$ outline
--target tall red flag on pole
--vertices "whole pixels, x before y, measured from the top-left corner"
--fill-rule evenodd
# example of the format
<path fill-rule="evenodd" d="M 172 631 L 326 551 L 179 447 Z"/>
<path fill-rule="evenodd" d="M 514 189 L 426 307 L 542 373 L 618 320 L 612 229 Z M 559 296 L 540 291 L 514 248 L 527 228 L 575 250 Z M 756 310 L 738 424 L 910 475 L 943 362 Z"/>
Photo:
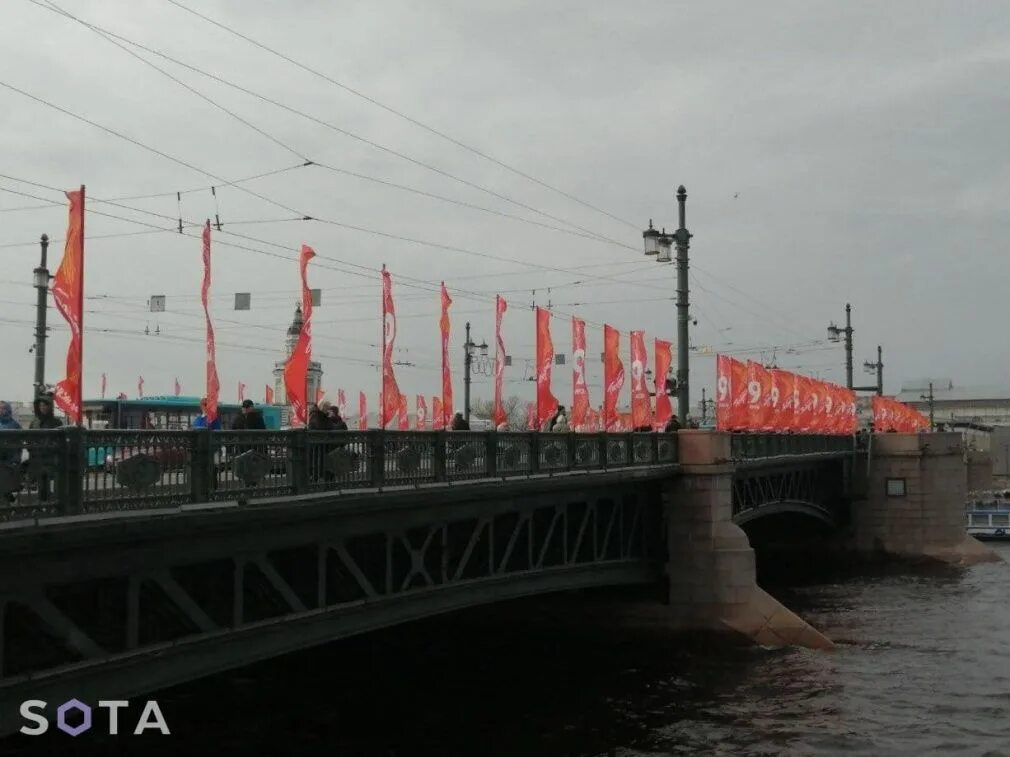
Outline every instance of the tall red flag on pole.
<path fill-rule="evenodd" d="M 535 431 L 538 429 L 536 403 L 530 401 L 527 405 L 527 426 L 530 431 Z"/>
<path fill-rule="evenodd" d="M 645 342 L 645 335 L 643 331 L 632 331 L 630 335 L 630 345 L 632 376 L 631 388 L 632 400 L 632 428 L 636 430 L 652 426 L 652 414 L 645 374 L 647 363 L 647 354 Z"/>
<path fill-rule="evenodd" d="M 666 379 L 672 363 L 672 343 L 655 338 L 654 342 L 655 360 L 655 374 L 654 378 L 655 394 L 655 425 L 658 430 L 662 430 L 673 415 L 673 410 L 670 398 L 666 391 Z"/>
<path fill-rule="evenodd" d="M 383 336 L 382 389 L 382 405 L 380 411 L 380 427 L 385 428 L 399 412 L 401 404 L 401 395 L 395 376 L 393 362 L 393 351 L 397 328 L 395 311 L 392 294 L 392 287 L 390 274 L 383 265 L 381 274 L 382 278 Z"/>
<path fill-rule="evenodd" d="M 264 397 L 265 401 L 265 404 L 270 405 L 274 404 L 274 391 L 272 387 L 268 385 L 265 385 L 265 393 Z"/>
<path fill-rule="evenodd" d="M 367 400 L 365 392 L 359 390 L 359 411 L 358 426 L 359 430 L 364 431 L 368 429 L 367 408 Z"/>
<path fill-rule="evenodd" d="M 238 382 L 238 399 L 240 404 L 243 400 L 244 402 L 245 396 L 246 384 L 242 383 L 243 382 Z"/>
<path fill-rule="evenodd" d="M 181 395 L 181 385 L 178 378 L 175 378 L 174 383 L 174 396 L 177 397 Z"/>
<path fill-rule="evenodd" d="M 107 386 L 107 378 L 105 373 L 101 373 L 101 399 L 105 398 Z"/>
<path fill-rule="evenodd" d="M 624 367 L 619 355 L 620 347 L 620 332 L 609 325 L 604 325 L 604 426 L 607 431 L 614 430 L 621 420 L 618 414 L 619 397 L 624 383 Z"/>
<path fill-rule="evenodd" d="M 138 377 L 138 385 L 137 383 L 138 391 L 138 397 L 143 399 L 144 395 L 143 391 L 144 385 L 144 379 L 142 375 Z"/>
<path fill-rule="evenodd" d="M 433 430 L 443 430 L 445 427 L 445 419 L 441 397 L 435 396 L 432 399 L 432 424 Z"/>
<path fill-rule="evenodd" d="M 576 431 L 586 431 L 585 427 L 589 421 L 590 407 L 587 382 L 585 372 L 586 339 L 585 328 L 585 322 L 573 316 L 572 321 L 572 354 L 573 370 L 572 374 L 573 386 L 573 396 L 571 414 L 571 428 Z"/>
<path fill-rule="evenodd" d="M 448 426 L 453 413 L 453 391 L 449 358 L 450 321 L 449 312 L 452 301 L 443 282 L 441 282 L 441 310 L 440 325 L 442 360 L 442 420 L 443 426 Z"/>
<path fill-rule="evenodd" d="M 284 369 L 284 381 L 288 402 L 292 407 L 294 424 L 307 424 L 308 385 L 308 370 L 311 360 L 311 328 L 312 298 L 307 279 L 307 264 L 316 255 L 312 247 L 302 244 L 299 263 L 302 287 L 302 308 L 303 324 L 293 351 Z"/>
<path fill-rule="evenodd" d="M 550 330 L 551 311 L 537 307 L 536 314 L 537 410 L 537 418 L 538 428 L 542 428 L 558 409 L 558 401 L 551 392 L 551 373 L 554 360 L 554 350 Z"/>
<path fill-rule="evenodd" d="M 206 340 L 205 350 L 206 354 L 206 398 L 207 402 L 205 414 L 209 425 L 218 417 L 218 406 L 220 387 L 216 366 L 216 347 L 214 330 L 209 311 L 209 291 L 212 279 L 211 256 L 211 229 L 209 218 L 205 224 L 202 235 L 202 256 L 204 268 L 204 273 L 201 291 L 202 306 L 205 314 Z"/>
<path fill-rule="evenodd" d="M 502 334 L 502 326 L 503 316 L 507 309 L 507 301 L 499 295 L 496 299 L 496 349 L 494 369 L 495 384 L 494 389 L 494 398 L 493 421 L 496 428 L 507 421 L 507 415 L 503 402 L 503 380 L 505 364 L 505 349 Z"/>
<path fill-rule="evenodd" d="M 346 398 L 345 393 L 343 389 L 338 389 L 337 394 L 337 406 L 339 413 L 342 418 L 346 418 L 347 413 L 346 412 Z"/>
<path fill-rule="evenodd" d="M 409 418 L 408 399 L 406 395 L 401 394 L 399 398 L 399 406 L 398 429 L 402 431 L 409 431 Z"/>
<path fill-rule="evenodd" d="M 66 362 L 66 377 L 56 384 L 54 395 L 56 405 L 65 412 L 74 423 L 80 425 L 82 417 L 83 325 L 84 277 L 84 230 L 85 188 L 82 184 L 79 190 L 65 193 L 69 201 L 69 216 L 63 258 L 53 281 L 52 292 L 56 307 L 67 322 L 71 333 Z"/>

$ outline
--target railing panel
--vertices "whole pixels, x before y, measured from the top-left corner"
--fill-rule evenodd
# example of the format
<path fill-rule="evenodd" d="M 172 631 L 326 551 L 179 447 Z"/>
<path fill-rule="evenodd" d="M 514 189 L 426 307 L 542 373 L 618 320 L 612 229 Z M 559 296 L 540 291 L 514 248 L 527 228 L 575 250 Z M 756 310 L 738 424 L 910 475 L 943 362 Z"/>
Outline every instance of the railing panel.
<path fill-rule="evenodd" d="M 214 475 L 210 485 L 210 499 L 215 500 L 272 496 L 295 492 L 298 443 L 304 441 L 304 432 L 260 431 L 223 431 L 212 433 L 211 452 L 214 463 Z"/>
<path fill-rule="evenodd" d="M 86 512 L 139 509 L 185 503 L 191 501 L 190 469 L 194 444 L 194 433 L 186 431 L 163 431 L 119 430 L 81 432 L 73 429 L 83 447 L 83 473 L 81 483 L 81 509 Z"/>
<path fill-rule="evenodd" d="M 565 470 L 569 467 L 569 435 L 558 433 L 545 433 L 540 436 L 539 467 L 541 472 L 550 472 Z"/>
<path fill-rule="evenodd" d="M 448 480 L 462 480 L 486 478 L 490 472 L 488 464 L 487 433 L 477 432 L 459 431 L 461 432 L 447 432 L 444 437 L 444 442 L 446 450 L 446 476 Z"/>
<path fill-rule="evenodd" d="M 307 482 L 306 487 L 308 491 L 320 491 L 367 487 L 371 485 L 370 464 L 370 442 L 368 437 L 360 433 L 339 431 L 335 432 L 309 431 L 306 436 Z"/>
<path fill-rule="evenodd" d="M 0 431 L 0 522 L 50 516 L 59 514 L 59 505 L 61 460 L 64 454 L 65 435 L 61 430 L 48 431 Z"/>
<path fill-rule="evenodd" d="M 436 473 L 436 445 L 441 436 L 438 432 L 412 432 L 386 431 L 381 434 L 384 451 L 384 483 L 391 485 L 434 483 L 439 477 Z"/>
<path fill-rule="evenodd" d="M 498 475 L 502 478 L 529 475 L 532 470 L 532 434 L 516 432 L 498 432 L 496 448 L 497 453 L 496 470 Z"/>
<path fill-rule="evenodd" d="M 782 456 L 849 452 L 855 449 L 854 437 L 846 435 L 808 434 L 744 433 L 734 433 L 731 437 L 731 457 L 740 460 L 768 458 Z"/>

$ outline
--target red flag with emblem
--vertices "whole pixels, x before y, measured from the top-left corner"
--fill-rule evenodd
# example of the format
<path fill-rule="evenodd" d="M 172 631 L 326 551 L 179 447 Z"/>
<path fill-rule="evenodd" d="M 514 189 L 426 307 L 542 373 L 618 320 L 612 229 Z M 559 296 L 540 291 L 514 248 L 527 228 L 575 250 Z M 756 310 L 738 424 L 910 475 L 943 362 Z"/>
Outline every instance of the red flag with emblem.
<path fill-rule="evenodd" d="M 507 421 L 507 414 L 503 402 L 503 382 L 506 354 L 502 334 L 502 323 L 504 314 L 507 310 L 507 301 L 499 295 L 496 299 L 496 349 L 494 369 L 494 398 L 493 421 L 496 428 Z"/>
<path fill-rule="evenodd" d="M 444 430 L 445 426 L 445 419 L 442 400 L 439 396 L 434 396 L 432 399 L 432 414 L 433 430 Z"/>
<path fill-rule="evenodd" d="M 620 349 L 620 332 L 609 325 L 604 325 L 604 424 L 607 431 L 616 430 L 619 421 L 618 408 L 620 395 L 624 382 L 624 367 L 619 355 Z"/>
<path fill-rule="evenodd" d="M 447 291 L 444 282 L 441 282 L 441 308 L 440 325 L 442 364 L 442 427 L 448 427 L 453 413 L 453 391 L 449 358 L 450 322 L 449 309 L 452 304 L 452 300 Z"/>
<path fill-rule="evenodd" d="M 382 299 L 383 311 L 383 351 L 382 374 L 382 395 L 380 427 L 384 428 L 390 423 L 400 410 L 401 394 L 396 381 L 393 363 L 393 352 L 396 333 L 396 318 L 392 292 L 391 276 L 383 265 L 382 276 L 383 295 Z"/>
<path fill-rule="evenodd" d="M 426 430 L 428 412 L 425 397 L 422 395 L 416 395 L 416 428 L 418 431 L 422 431 Z"/>
<path fill-rule="evenodd" d="M 201 301 L 205 316 L 205 322 L 206 404 L 205 415 L 209 424 L 218 418 L 218 409 L 220 386 L 216 365 L 216 345 L 214 329 L 209 312 L 209 292 L 212 281 L 211 250 L 211 228 L 209 218 L 205 224 L 202 234 L 202 257 L 204 272 L 201 290 Z"/>
<path fill-rule="evenodd" d="M 666 392 L 666 381 L 672 362 L 672 344 L 666 340 L 654 339 L 655 365 L 654 385 L 655 393 L 655 418 L 654 422 L 656 430 L 662 430 L 673 415 L 672 402 Z"/>
<path fill-rule="evenodd" d="M 652 417 L 651 407 L 645 374 L 647 366 L 647 353 L 645 343 L 645 336 L 643 331 L 631 331 L 630 336 L 632 417 L 631 424 L 633 430 L 652 426 Z"/>
<path fill-rule="evenodd" d="M 551 373 L 554 360 L 554 350 L 550 330 L 551 311 L 536 307 L 536 318 L 537 412 L 538 428 L 542 428 L 555 413 L 559 405 L 558 401 L 551 392 Z"/>
<path fill-rule="evenodd" d="M 572 316 L 572 328 L 573 396 L 571 414 L 571 429 L 578 431 L 586 430 L 591 412 L 586 378 L 585 359 L 587 346 L 584 321 Z"/>

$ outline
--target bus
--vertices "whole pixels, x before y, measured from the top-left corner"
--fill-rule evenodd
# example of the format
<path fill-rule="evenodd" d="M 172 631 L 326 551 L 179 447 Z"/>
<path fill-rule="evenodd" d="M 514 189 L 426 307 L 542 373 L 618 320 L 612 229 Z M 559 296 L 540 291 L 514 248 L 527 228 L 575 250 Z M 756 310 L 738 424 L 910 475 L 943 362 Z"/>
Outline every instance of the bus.
<path fill-rule="evenodd" d="M 131 400 L 87 400 L 82 403 L 83 427 L 94 430 L 114 430 L 119 429 L 142 430 L 183 430 L 192 429 L 195 418 L 201 414 L 200 397 L 166 397 L 162 396 Z M 112 468 L 122 459 L 131 455 L 136 450 L 94 447 L 88 449 L 87 461 L 89 468 Z M 283 408 L 269 405 L 261 405 L 256 408 L 261 410 L 267 430 L 276 430 L 282 428 Z M 223 429 L 229 429 L 235 419 L 241 412 L 241 406 L 236 404 L 219 404 L 218 413 Z M 181 464 L 183 460 L 165 460 L 166 463 Z"/>

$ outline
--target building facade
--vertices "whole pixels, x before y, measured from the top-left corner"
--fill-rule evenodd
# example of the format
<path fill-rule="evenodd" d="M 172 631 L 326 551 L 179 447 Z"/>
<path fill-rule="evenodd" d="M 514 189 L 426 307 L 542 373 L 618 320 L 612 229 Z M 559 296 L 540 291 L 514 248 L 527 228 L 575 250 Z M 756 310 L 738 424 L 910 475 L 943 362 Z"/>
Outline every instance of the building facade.
<path fill-rule="evenodd" d="M 934 421 L 939 424 L 975 424 L 989 426 L 1010 426 L 1010 386 L 996 386 L 957 387 L 949 378 L 925 379 L 904 383 L 896 399 L 913 407 L 925 415 L 929 415 L 930 403 L 928 398 L 932 382 Z"/>

